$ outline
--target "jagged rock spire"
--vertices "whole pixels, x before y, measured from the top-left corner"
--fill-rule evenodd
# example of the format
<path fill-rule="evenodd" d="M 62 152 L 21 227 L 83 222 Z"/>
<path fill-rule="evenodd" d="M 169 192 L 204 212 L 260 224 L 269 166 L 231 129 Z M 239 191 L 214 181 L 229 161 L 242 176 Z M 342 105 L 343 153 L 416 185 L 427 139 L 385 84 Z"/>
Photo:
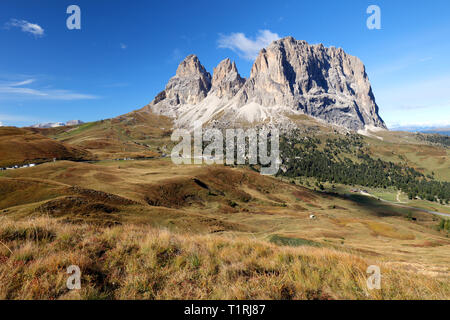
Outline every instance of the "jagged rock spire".
<path fill-rule="evenodd" d="M 235 62 L 231 63 L 230 59 L 227 58 L 220 62 L 216 68 L 214 68 L 212 83 L 212 87 L 211 92 L 220 98 L 225 97 L 229 99 L 233 97 L 241 88 L 245 82 L 245 79 L 240 76 L 237 69 Z"/>
<path fill-rule="evenodd" d="M 235 64 L 228 59 L 223 60 L 214 70 L 213 79 L 195 55 L 188 56 L 180 64 L 175 75 L 168 83 L 165 90 L 159 94 L 150 105 L 151 111 L 176 118 L 175 122 L 184 125 L 191 123 L 193 119 L 201 119 L 205 122 L 212 120 L 218 125 L 228 126 L 241 121 L 255 122 L 281 119 L 285 113 L 303 113 L 333 124 L 356 130 L 372 127 L 387 128 L 378 113 L 378 109 L 364 65 L 358 58 L 347 54 L 341 48 L 325 47 L 321 44 L 311 45 L 304 41 L 298 41 L 291 36 L 275 41 L 266 48 L 261 50 L 251 70 L 250 78 L 246 80 L 239 75 Z"/>
<path fill-rule="evenodd" d="M 176 74 L 168 83 L 165 90 L 165 97 L 171 105 L 189 104 L 194 105 L 203 100 L 207 95 L 211 87 L 211 76 L 200 62 L 196 55 L 189 55 L 178 66 Z"/>

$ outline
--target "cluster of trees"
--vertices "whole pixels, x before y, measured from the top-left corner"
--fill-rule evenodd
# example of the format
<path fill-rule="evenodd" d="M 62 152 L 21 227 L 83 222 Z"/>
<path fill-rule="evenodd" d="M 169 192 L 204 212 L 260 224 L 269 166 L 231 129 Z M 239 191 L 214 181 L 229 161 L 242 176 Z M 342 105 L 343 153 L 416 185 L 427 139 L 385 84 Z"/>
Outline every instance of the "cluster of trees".
<path fill-rule="evenodd" d="M 438 144 L 439 144 L 446 147 L 450 147 L 450 136 L 437 134 L 425 134 L 427 135 L 422 134 L 418 134 L 419 139 L 433 143 Z"/>
<path fill-rule="evenodd" d="M 450 220 L 448 219 L 441 219 L 441 220 L 438 226 L 438 230 L 443 230 L 449 232 L 450 232 Z"/>
<path fill-rule="evenodd" d="M 450 203 L 450 183 L 446 182 L 435 181 L 433 177 L 426 177 L 421 173 L 410 167 L 406 167 L 379 159 L 374 159 L 364 152 L 364 142 L 356 135 L 350 135 L 343 138 L 329 139 L 323 144 L 316 137 L 300 137 L 294 135 L 280 137 L 280 151 L 284 169 L 278 173 L 289 178 L 301 177 L 314 177 L 320 182 L 339 183 L 349 185 L 357 185 L 380 188 L 394 187 L 408 194 L 411 199 L 418 197 L 431 201 L 437 201 L 444 203 Z"/>

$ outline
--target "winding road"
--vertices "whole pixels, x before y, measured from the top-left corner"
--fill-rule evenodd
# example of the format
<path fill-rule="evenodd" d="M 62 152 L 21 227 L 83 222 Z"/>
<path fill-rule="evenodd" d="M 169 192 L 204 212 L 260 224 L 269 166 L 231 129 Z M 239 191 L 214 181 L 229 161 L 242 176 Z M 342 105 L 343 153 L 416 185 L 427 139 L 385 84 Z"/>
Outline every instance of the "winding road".
<path fill-rule="evenodd" d="M 393 202 L 379 198 L 376 197 L 379 200 L 383 202 L 388 203 L 391 205 L 397 206 L 401 207 L 415 210 L 444 217 L 450 218 L 450 214 L 433 211 L 421 208 L 408 206 L 403 204 L 404 202 L 399 201 L 400 199 L 399 200 L 400 193 L 398 193 L 397 196 L 398 203 Z M 376 196 L 369 194 L 367 194 L 373 197 L 375 197 Z"/>

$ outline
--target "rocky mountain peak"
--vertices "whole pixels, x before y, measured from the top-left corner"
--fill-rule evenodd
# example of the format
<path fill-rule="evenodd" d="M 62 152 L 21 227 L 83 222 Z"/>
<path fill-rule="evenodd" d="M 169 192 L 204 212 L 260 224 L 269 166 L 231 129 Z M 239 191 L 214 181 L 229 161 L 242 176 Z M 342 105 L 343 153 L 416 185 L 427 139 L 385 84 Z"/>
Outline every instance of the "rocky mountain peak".
<path fill-rule="evenodd" d="M 187 56 L 179 65 L 176 72 L 176 76 L 179 77 L 189 77 L 199 75 L 199 76 L 203 76 L 207 78 L 211 78 L 210 74 L 208 73 L 204 67 L 200 62 L 197 56 L 193 54 Z"/>
<path fill-rule="evenodd" d="M 213 76 L 212 81 L 212 87 L 211 92 L 220 98 L 224 97 L 229 98 L 233 97 L 241 88 L 246 80 L 239 75 L 235 62 L 231 62 L 228 58 L 220 62 L 216 68 L 214 68 Z"/>
<path fill-rule="evenodd" d="M 250 79 L 245 85 L 239 95 L 239 106 L 244 106 L 249 103 L 255 103 L 265 108 L 276 106 L 289 106 L 291 110 L 298 111 L 353 130 L 362 129 L 366 126 L 372 126 L 385 128 L 385 124 L 378 115 L 378 110 L 363 63 L 357 58 L 347 54 L 340 48 L 326 48 L 322 44 L 310 45 L 305 41 L 298 41 L 291 37 L 287 37 L 273 42 L 265 49 L 261 50 L 252 68 Z"/>
<path fill-rule="evenodd" d="M 194 105 L 202 101 L 207 95 L 211 87 L 211 76 L 200 62 L 196 55 L 188 55 L 180 64 L 177 69 L 176 74 L 173 78 L 170 79 L 164 91 L 159 94 L 155 99 L 154 104 L 164 100 L 164 101 L 172 106 L 177 106 L 187 104 Z M 173 110 L 169 110 L 169 113 L 174 113 Z"/>
<path fill-rule="evenodd" d="M 261 50 L 252 67 L 249 79 L 245 80 L 239 75 L 235 63 L 226 58 L 214 69 L 213 78 L 201 64 L 197 56 L 191 54 L 181 62 L 174 77 L 168 83 L 165 90 L 159 94 L 149 106 L 153 112 L 174 117 L 175 123 L 181 126 L 190 125 L 195 119 L 226 127 L 243 121 L 251 123 L 276 123 L 290 121 L 286 114 L 305 114 L 332 124 L 337 125 L 353 130 L 358 130 L 370 127 L 387 128 L 378 113 L 378 109 L 364 65 L 359 59 L 346 53 L 340 48 L 326 47 L 322 44 L 310 45 L 306 41 L 296 40 L 291 36 L 273 42 L 267 47 Z"/>

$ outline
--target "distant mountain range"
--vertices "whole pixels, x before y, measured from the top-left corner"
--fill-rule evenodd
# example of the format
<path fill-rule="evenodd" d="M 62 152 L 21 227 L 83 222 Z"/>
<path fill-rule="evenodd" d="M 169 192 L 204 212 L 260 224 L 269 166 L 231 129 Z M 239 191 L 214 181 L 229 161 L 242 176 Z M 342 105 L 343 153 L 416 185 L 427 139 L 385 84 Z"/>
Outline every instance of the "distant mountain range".
<path fill-rule="evenodd" d="M 70 126 L 77 125 L 85 123 L 84 122 L 80 120 L 71 120 L 64 123 L 64 122 L 43 123 L 36 124 L 30 127 L 35 128 L 51 128 L 65 126 Z"/>
<path fill-rule="evenodd" d="M 450 128 L 446 128 L 448 129 L 442 129 L 441 131 L 441 129 L 429 131 L 425 131 L 422 133 L 428 133 L 437 134 L 446 135 L 450 136 Z"/>
<path fill-rule="evenodd" d="M 240 76 L 235 64 L 228 59 L 223 60 L 214 70 L 213 77 L 203 66 L 196 55 L 190 55 L 181 62 L 174 76 L 166 86 L 144 110 L 173 118 L 177 127 L 192 127 L 194 121 L 199 121 L 210 126 L 226 128 L 238 125 L 263 123 L 280 127 L 289 122 L 293 116 L 301 114 L 311 116 L 324 122 L 355 130 L 379 128 L 386 129 L 386 125 L 378 113 L 378 109 L 364 65 L 358 58 L 347 54 L 341 48 L 325 47 L 321 44 L 311 45 L 304 41 L 298 41 L 291 37 L 287 37 L 274 42 L 260 52 L 252 67 L 250 76 L 247 80 Z"/>
<path fill-rule="evenodd" d="M 416 132 L 425 133 L 436 134 L 449 135 L 450 137 L 450 127 L 429 126 L 400 126 L 396 127 L 391 127 L 390 129 L 394 131 L 399 131 Z"/>

